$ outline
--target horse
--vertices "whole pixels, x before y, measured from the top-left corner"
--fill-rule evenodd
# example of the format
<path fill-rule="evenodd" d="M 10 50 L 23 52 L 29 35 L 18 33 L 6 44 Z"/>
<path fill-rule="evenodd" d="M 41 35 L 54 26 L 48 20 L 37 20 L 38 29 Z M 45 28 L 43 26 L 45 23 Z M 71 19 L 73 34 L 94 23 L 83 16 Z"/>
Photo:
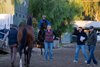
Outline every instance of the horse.
<path fill-rule="evenodd" d="M 31 54 L 33 46 L 34 38 L 34 32 L 33 27 L 24 23 L 21 23 L 19 26 L 18 30 L 18 34 L 17 39 L 18 39 L 18 43 L 19 49 L 18 47 L 19 51 L 20 59 L 20 65 L 19 63 L 20 67 L 22 67 L 22 50 L 24 50 L 24 58 L 26 67 L 29 67 L 30 63 Z"/>
<path fill-rule="evenodd" d="M 41 30 L 41 28 L 38 34 L 38 42 L 37 40 L 38 48 L 42 49 L 41 50 L 41 55 L 43 55 L 44 42 L 44 30 Z"/>
<path fill-rule="evenodd" d="M 45 31 L 47 27 L 47 23 L 45 22 L 43 22 L 38 33 L 38 42 L 37 43 L 39 47 L 41 50 L 41 55 L 43 55 L 44 44 L 45 36 Z"/>

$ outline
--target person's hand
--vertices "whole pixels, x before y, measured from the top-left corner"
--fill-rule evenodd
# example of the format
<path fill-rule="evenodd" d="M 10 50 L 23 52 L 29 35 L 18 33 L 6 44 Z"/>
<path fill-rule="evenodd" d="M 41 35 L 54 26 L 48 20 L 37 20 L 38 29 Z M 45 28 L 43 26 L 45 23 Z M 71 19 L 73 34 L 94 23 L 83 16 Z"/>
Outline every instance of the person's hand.
<path fill-rule="evenodd" d="M 78 30 L 79 30 L 79 27 L 75 28 Z"/>
<path fill-rule="evenodd" d="M 83 42 L 83 40 L 79 40 L 82 42 Z"/>
<path fill-rule="evenodd" d="M 39 32 L 40 30 L 41 29 L 36 30 Z"/>

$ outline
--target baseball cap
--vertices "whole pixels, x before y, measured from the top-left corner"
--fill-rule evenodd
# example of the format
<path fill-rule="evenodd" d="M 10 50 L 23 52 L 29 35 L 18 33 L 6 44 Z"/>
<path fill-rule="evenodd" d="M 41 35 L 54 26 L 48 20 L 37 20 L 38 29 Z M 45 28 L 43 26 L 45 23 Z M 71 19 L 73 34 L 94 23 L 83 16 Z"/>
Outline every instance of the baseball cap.
<path fill-rule="evenodd" d="M 94 27 L 92 26 L 90 26 L 89 29 L 94 29 Z"/>

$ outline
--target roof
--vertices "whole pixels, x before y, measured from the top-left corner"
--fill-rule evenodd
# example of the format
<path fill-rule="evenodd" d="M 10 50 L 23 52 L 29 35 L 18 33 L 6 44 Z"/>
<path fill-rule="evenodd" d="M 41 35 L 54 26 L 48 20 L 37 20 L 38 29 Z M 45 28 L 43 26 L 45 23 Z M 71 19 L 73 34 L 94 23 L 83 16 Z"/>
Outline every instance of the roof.
<path fill-rule="evenodd" d="M 92 21 L 75 21 L 74 25 L 75 23 L 75 27 L 78 27 L 76 26 L 81 27 L 86 27 L 84 28 L 88 27 L 93 26 L 96 28 L 100 28 L 100 22 Z"/>

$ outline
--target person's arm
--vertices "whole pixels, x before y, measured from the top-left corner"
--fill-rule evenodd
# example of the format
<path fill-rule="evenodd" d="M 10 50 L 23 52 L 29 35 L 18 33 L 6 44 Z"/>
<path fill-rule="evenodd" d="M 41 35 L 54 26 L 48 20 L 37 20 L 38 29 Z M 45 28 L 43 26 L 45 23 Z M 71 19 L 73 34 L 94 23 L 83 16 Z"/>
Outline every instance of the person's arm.
<path fill-rule="evenodd" d="M 57 37 L 55 32 L 53 30 L 54 39 L 56 39 L 56 37 Z"/>
<path fill-rule="evenodd" d="M 42 22 L 42 20 L 40 20 L 38 25 L 38 29 L 40 29 Z"/>
<path fill-rule="evenodd" d="M 51 25 L 51 21 L 50 23 L 47 19 L 46 21 L 48 25 Z"/>
<path fill-rule="evenodd" d="M 85 39 L 82 41 L 86 41 L 87 39 L 87 35 L 84 31 L 84 35 Z"/>
<path fill-rule="evenodd" d="M 40 28 L 42 24 L 42 20 L 40 20 L 38 24 L 38 30 L 37 30 L 39 33 L 40 29 Z"/>
<path fill-rule="evenodd" d="M 96 32 L 94 32 L 93 37 L 94 42 L 97 42 L 97 36 Z"/>
<path fill-rule="evenodd" d="M 75 28 L 73 34 L 74 35 L 78 35 L 78 30 L 79 29 Z"/>

